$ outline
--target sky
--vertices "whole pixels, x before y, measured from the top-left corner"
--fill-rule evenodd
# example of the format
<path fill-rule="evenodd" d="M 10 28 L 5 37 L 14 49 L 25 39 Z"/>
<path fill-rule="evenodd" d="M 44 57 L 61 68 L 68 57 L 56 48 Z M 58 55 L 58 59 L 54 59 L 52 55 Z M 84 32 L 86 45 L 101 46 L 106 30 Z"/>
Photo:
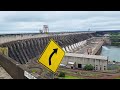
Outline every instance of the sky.
<path fill-rule="evenodd" d="M 22 33 L 38 33 L 39 31 L 39 30 L 43 29 L 43 25 L 48 25 L 50 33 L 51 32 L 55 32 L 72 31 L 88 31 L 89 28 L 91 31 L 108 30 L 120 30 L 120 11 L 0 11 L 0 34 L 5 34 Z"/>

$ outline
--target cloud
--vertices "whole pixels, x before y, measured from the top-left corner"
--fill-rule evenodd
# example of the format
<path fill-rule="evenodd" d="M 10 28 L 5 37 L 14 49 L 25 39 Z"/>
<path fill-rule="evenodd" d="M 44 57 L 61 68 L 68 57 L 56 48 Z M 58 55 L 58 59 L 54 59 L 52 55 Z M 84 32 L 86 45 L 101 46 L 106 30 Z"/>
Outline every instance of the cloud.
<path fill-rule="evenodd" d="M 61 31 L 85 31 L 89 29 L 89 27 L 92 31 L 103 30 L 107 30 L 120 29 L 120 11 L 0 11 L 0 33 L 24 33 L 35 32 L 39 32 L 40 29 L 42 29 L 44 24 L 46 24 L 48 25 L 51 32 L 56 31 L 60 32 Z"/>

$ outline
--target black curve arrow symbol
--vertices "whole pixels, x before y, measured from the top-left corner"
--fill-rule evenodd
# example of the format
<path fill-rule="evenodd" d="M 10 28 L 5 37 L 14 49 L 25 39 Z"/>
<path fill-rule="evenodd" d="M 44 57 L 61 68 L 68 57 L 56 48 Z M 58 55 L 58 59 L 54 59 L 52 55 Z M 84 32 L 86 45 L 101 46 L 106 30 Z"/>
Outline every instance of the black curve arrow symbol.
<path fill-rule="evenodd" d="M 49 58 L 49 65 L 51 65 L 51 59 L 55 52 L 57 55 L 57 52 L 58 48 L 55 49 L 52 50 L 54 50 L 51 54 Z"/>

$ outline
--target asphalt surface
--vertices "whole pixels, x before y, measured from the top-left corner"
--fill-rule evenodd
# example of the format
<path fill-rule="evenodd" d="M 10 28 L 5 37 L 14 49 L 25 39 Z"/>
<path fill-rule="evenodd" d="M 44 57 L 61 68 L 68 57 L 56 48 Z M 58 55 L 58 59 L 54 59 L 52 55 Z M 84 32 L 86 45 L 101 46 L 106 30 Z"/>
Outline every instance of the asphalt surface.
<path fill-rule="evenodd" d="M 0 79 L 12 79 L 12 78 L 4 69 L 0 64 Z"/>

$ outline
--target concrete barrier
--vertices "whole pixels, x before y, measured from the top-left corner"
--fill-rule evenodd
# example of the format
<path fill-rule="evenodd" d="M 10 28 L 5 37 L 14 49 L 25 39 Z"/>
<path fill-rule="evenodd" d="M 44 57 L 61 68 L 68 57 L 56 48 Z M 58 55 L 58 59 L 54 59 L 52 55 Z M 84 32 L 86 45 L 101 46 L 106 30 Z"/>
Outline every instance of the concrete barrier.
<path fill-rule="evenodd" d="M 0 64 L 7 72 L 8 73 L 9 73 L 12 78 L 17 79 L 27 79 L 24 75 L 24 71 L 25 70 L 21 69 L 25 67 L 20 68 L 22 67 L 19 67 L 20 63 L 15 61 L 16 60 L 11 59 L 11 58 L 4 56 L 6 55 L 1 55 L 0 53 Z"/>

